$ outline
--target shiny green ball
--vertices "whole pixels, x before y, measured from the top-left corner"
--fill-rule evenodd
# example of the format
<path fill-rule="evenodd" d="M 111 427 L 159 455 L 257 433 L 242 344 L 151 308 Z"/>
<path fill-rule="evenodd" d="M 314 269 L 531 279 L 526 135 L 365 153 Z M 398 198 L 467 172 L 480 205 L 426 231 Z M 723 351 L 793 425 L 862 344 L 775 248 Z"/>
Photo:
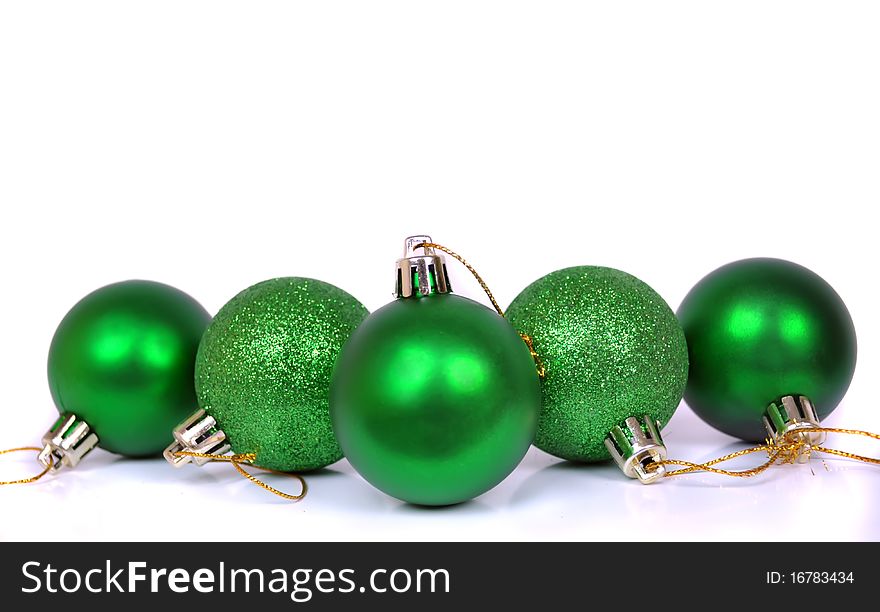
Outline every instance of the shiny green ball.
<path fill-rule="evenodd" d="M 536 352 L 544 364 L 546 372 L 542 381 L 543 401 L 535 445 L 548 453 L 569 460 L 588 462 L 609 459 L 604 440 L 611 429 L 629 417 L 651 416 L 665 426 L 679 404 L 687 381 L 688 357 L 684 335 L 673 312 L 664 300 L 648 285 L 625 272 L 605 267 L 583 266 L 558 270 L 532 283 L 517 296 L 505 314 L 516 329 L 531 336 Z"/>
<path fill-rule="evenodd" d="M 239 293 L 219 311 L 203 337 L 196 362 L 196 388 L 200 407 L 214 417 L 236 453 L 256 453 L 256 465 L 282 471 L 304 471 L 323 467 L 341 459 L 342 453 L 333 434 L 329 414 L 329 386 L 332 369 L 343 344 L 368 313 L 365 307 L 348 293 L 332 285 L 314 279 L 290 277 L 264 281 Z"/>
<path fill-rule="evenodd" d="M 398 299 L 375 312 L 354 333 L 342 353 L 333 378 L 331 408 L 334 429 L 350 463 L 367 481 L 386 493 L 407 502 L 425 505 L 447 505 L 469 500 L 494 487 L 515 468 L 529 448 L 534 435 L 541 396 L 535 364 L 524 342 L 508 322 L 491 310 L 471 300 L 451 294 L 438 294 L 422 298 Z"/>
<path fill-rule="evenodd" d="M 194 363 L 199 341 L 211 317 L 191 296 L 169 286 L 153 282 L 134 280 L 109 285 L 86 296 L 67 313 L 55 332 L 48 356 L 48 378 L 53 400 L 61 414 L 75 414 L 86 422 L 99 438 L 99 446 L 111 452 L 135 457 L 160 454 L 167 444 L 170 431 L 197 407 L 193 380 Z"/>
<path fill-rule="evenodd" d="M 688 405 L 704 420 L 721 431 L 748 441 L 761 441 L 766 435 L 761 418 L 768 405 L 783 395 L 800 394 L 810 398 L 820 418 L 827 416 L 841 401 L 852 379 L 856 362 L 856 337 L 853 322 L 843 301 L 830 285 L 805 267 L 779 259 L 756 258 L 731 263 L 712 272 L 693 287 L 679 308 L 678 314 L 686 334 L 690 352 L 690 378 L 685 396 Z"/>

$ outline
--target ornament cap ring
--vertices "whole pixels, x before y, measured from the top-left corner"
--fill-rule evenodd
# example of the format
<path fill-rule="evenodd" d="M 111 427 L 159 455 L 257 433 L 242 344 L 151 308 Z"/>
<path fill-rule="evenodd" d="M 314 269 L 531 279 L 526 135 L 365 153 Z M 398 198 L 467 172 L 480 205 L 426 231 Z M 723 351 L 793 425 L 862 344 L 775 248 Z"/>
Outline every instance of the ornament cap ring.
<path fill-rule="evenodd" d="M 433 242 L 429 235 L 416 235 L 405 238 L 404 247 L 404 256 L 396 262 L 396 281 L 394 295 L 399 298 L 423 297 L 438 293 L 447 293 L 451 292 L 444 256 L 431 247 L 416 248 L 423 244 Z"/>
<path fill-rule="evenodd" d="M 211 455 L 223 455 L 231 450 L 231 446 L 227 441 L 225 432 L 217 426 L 216 420 L 203 409 L 199 409 L 173 430 L 174 442 L 165 449 L 163 456 L 171 465 L 178 468 L 191 462 L 198 466 L 202 466 L 209 462 L 211 458 L 177 454 L 183 452 Z"/>
<path fill-rule="evenodd" d="M 625 475 L 638 480 L 643 484 L 652 484 L 665 476 L 666 470 L 662 462 L 667 458 L 667 450 L 662 440 L 659 422 L 645 415 L 641 421 L 635 417 L 629 417 L 613 428 L 604 441 L 606 448 Z"/>
<path fill-rule="evenodd" d="M 44 435 L 41 440 L 44 446 L 38 457 L 41 464 L 52 472 L 56 472 L 65 466 L 72 468 L 76 466 L 84 456 L 90 452 L 99 442 L 98 436 L 94 433 L 86 422 L 74 414 L 68 413 L 62 415 Z"/>
<path fill-rule="evenodd" d="M 810 429 L 820 427 L 820 422 L 814 406 L 808 397 L 801 395 L 786 395 L 773 402 L 768 406 L 763 419 L 764 425 L 770 440 L 774 444 L 781 444 L 794 438 L 804 442 L 804 447 L 798 454 L 798 463 L 805 463 L 809 458 L 811 447 L 821 445 L 825 439 L 825 433 L 813 431 L 801 432 L 800 429 Z"/>

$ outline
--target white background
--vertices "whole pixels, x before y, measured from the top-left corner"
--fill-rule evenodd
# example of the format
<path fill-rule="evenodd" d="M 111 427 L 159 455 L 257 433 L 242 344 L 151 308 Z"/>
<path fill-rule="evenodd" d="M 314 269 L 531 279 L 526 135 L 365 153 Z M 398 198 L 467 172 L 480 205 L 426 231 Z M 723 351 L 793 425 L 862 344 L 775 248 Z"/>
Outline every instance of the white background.
<path fill-rule="evenodd" d="M 505 307 L 528 282 L 559 267 L 591 263 L 624 269 L 650 283 L 674 308 L 702 275 L 731 260 L 760 255 L 794 259 L 825 277 L 847 301 L 859 334 L 859 363 L 851 391 L 827 424 L 880 430 L 880 406 L 873 391 L 880 361 L 877 297 L 877 207 L 880 195 L 880 7 L 876 2 L 477 2 L 222 2 L 111 2 L 8 2 L 0 5 L 0 182 L 2 299 L 0 303 L 0 448 L 36 443 L 55 415 L 45 376 L 46 353 L 56 325 L 78 298 L 104 284 L 129 278 L 159 279 L 193 294 L 213 313 L 245 286 L 279 275 L 313 276 L 342 286 L 374 310 L 390 299 L 391 267 L 407 234 L 426 233 L 471 259 Z M 161 460 L 129 461 L 98 451 L 77 469 L 31 486 L 0 487 L 0 539 L 516 539 L 880 539 L 880 468 L 839 460 L 783 467 L 749 481 L 699 474 L 645 487 L 622 477 L 613 466 L 573 467 L 533 449 L 513 476 L 472 503 L 431 511 L 400 504 L 366 485 L 344 461 L 310 478 L 311 494 L 300 504 L 285 503 L 248 483 L 223 464 L 175 471 Z M 701 422 L 683 405 L 664 433 L 673 456 L 701 461 L 742 446 Z M 2 457 L 0 479 L 17 477 L 33 469 L 32 457 Z M 477 298 L 480 290 L 458 265 L 451 265 L 455 287 Z M 861 448 L 846 438 L 837 447 Z"/>

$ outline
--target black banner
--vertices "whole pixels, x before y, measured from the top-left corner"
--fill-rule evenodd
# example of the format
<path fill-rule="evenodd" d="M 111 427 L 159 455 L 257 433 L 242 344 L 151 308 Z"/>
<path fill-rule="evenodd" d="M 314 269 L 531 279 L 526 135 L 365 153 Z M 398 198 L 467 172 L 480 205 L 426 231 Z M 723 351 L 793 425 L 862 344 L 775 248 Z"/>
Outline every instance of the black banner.
<path fill-rule="evenodd" d="M 4 606 L 86 605 L 90 609 L 117 609 L 124 605 L 205 606 L 229 608 L 247 605 L 254 609 L 335 609 L 358 605 L 381 606 L 383 610 L 406 609 L 437 610 L 455 606 L 504 606 L 570 609 L 611 603 L 615 610 L 639 609 L 644 605 L 704 610 L 714 608 L 712 601 L 751 607 L 773 603 L 806 605 L 842 603 L 877 592 L 880 545 L 873 543 L 752 543 L 730 544 L 641 543 L 184 543 L 3 543 L 0 558 L 0 596 Z"/>

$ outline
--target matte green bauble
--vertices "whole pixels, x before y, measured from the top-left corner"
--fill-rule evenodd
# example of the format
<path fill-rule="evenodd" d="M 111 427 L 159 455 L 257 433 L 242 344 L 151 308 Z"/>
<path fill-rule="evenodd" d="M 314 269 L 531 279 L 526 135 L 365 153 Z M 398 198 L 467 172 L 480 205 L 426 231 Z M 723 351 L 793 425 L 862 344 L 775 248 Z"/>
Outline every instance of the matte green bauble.
<path fill-rule="evenodd" d="M 673 312 L 664 300 L 648 285 L 625 272 L 605 267 L 582 266 L 558 270 L 532 283 L 517 296 L 506 312 L 507 317 L 517 330 L 531 336 L 535 350 L 545 366 L 545 376 L 542 381 L 543 402 L 535 443 L 542 450 L 564 459 L 589 462 L 611 458 L 603 442 L 611 430 L 627 418 L 648 416 L 665 426 L 680 403 L 687 379 L 688 359 L 684 335 Z"/>
<path fill-rule="evenodd" d="M 199 341 L 211 317 L 191 296 L 169 286 L 153 282 L 133 280 L 109 285 L 86 296 L 69 311 L 56 330 L 49 352 L 48 365 L 49 384 L 53 399 L 61 415 L 74 414 L 86 422 L 99 439 L 99 445 L 106 450 L 128 456 L 147 456 L 160 453 L 165 447 L 170 430 L 194 409 L 196 402 L 193 380 L 194 363 Z"/>
<path fill-rule="evenodd" d="M 256 453 L 256 465 L 282 471 L 305 471 L 329 465 L 343 457 L 332 430 L 329 414 L 329 388 L 332 369 L 343 344 L 368 313 L 365 307 L 348 293 L 330 284 L 313 279 L 290 277 L 264 281 L 239 293 L 219 311 L 202 339 L 196 364 L 196 387 L 200 407 L 213 417 L 236 453 Z"/>
<path fill-rule="evenodd" d="M 540 401 L 539 383 L 534 362 L 524 342 L 507 321 L 479 303 L 451 294 L 439 293 L 420 298 L 398 299 L 372 314 L 351 337 L 340 358 L 333 378 L 331 407 L 334 429 L 350 463 L 367 481 L 388 494 L 411 503 L 426 505 L 448 505 L 471 499 L 494 487 L 518 465 L 533 440 Z"/>
<path fill-rule="evenodd" d="M 721 431 L 748 441 L 758 441 L 767 436 L 761 418 L 769 404 L 784 395 L 805 395 L 811 400 L 820 419 L 826 417 L 841 401 L 852 379 L 856 361 L 856 336 L 852 320 L 843 301 L 830 285 L 805 267 L 779 259 L 756 258 L 731 263 L 716 270 L 701 280 L 687 295 L 678 312 L 687 337 L 690 353 L 690 378 L 685 397 L 688 404 L 704 420 Z"/>

